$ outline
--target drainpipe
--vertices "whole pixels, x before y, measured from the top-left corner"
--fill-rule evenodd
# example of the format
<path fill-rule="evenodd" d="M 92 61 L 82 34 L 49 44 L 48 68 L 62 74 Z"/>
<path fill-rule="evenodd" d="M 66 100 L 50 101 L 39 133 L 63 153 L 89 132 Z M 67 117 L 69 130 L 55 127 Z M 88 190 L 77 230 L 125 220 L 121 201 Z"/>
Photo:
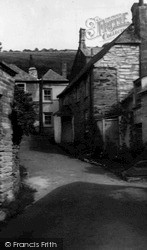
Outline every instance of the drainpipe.
<path fill-rule="evenodd" d="M 43 111 L 42 98 L 42 94 L 43 84 L 43 80 L 42 77 L 40 81 L 39 79 L 39 133 L 42 134 L 43 130 Z"/>
<path fill-rule="evenodd" d="M 117 106 L 119 110 L 121 104 L 120 103 L 119 89 L 118 76 L 118 70 L 116 73 L 116 96 Z M 117 116 L 118 124 L 118 149 L 121 145 L 121 141 L 120 136 L 121 131 L 120 133 L 120 116 L 121 115 Z"/>

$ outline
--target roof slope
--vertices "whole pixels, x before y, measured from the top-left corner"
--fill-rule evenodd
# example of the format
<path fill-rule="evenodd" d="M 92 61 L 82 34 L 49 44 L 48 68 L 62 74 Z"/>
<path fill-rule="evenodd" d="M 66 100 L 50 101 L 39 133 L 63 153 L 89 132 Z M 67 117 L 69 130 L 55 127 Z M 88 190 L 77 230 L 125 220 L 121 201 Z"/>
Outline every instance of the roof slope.
<path fill-rule="evenodd" d="M 50 68 L 44 76 L 43 75 L 43 80 L 50 81 L 56 81 L 67 82 L 68 80 L 54 71 L 51 69 Z"/>
<path fill-rule="evenodd" d="M 17 73 L 15 77 L 14 78 L 15 80 L 20 81 L 36 81 L 36 78 L 32 76 L 31 76 L 26 72 L 15 65 L 13 64 L 9 64 L 9 66 L 11 69 L 16 71 Z"/>
<path fill-rule="evenodd" d="M 94 56 L 92 58 L 80 72 L 72 81 L 58 96 L 59 97 L 66 93 L 86 72 L 92 68 L 94 64 L 102 58 L 114 45 L 121 44 L 129 44 L 140 43 L 140 39 L 136 36 L 133 23 L 131 24 L 119 35 L 111 42 L 110 43 L 105 45 L 101 51 L 99 52 Z"/>
<path fill-rule="evenodd" d="M 88 47 L 80 49 L 85 56 L 87 57 L 91 57 L 99 52 L 101 52 L 99 51 L 103 48 L 101 47 L 97 47 L 99 46 L 95 47 Z"/>
<path fill-rule="evenodd" d="M 4 70 L 10 75 L 14 77 L 17 73 L 16 70 L 12 69 L 8 64 L 3 61 L 0 61 L 0 68 L 2 68 Z"/>

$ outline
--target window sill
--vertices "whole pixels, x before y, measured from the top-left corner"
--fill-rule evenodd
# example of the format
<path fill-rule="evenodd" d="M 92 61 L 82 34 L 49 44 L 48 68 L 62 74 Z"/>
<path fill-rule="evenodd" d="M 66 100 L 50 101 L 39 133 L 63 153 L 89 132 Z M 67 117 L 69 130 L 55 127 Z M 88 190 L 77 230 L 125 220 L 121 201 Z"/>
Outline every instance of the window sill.
<path fill-rule="evenodd" d="M 44 101 L 43 99 L 43 103 L 48 103 L 52 104 L 54 102 L 52 101 Z"/>
<path fill-rule="evenodd" d="M 44 123 L 44 128 L 52 128 L 54 126 L 52 125 L 45 125 Z"/>
<path fill-rule="evenodd" d="M 133 107 L 134 111 L 136 109 L 140 109 L 141 108 L 141 104 L 137 104 L 139 105 L 134 105 Z"/>

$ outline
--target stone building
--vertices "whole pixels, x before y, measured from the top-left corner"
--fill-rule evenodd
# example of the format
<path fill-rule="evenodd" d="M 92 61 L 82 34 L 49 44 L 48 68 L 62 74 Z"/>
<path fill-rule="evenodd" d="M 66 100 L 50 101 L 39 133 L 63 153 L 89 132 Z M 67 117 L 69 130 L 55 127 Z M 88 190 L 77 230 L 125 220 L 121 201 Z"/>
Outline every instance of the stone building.
<path fill-rule="evenodd" d="M 14 83 L 15 85 L 14 79 L 16 72 L 9 67 L 5 63 L 1 62 L 0 65 L 0 206 L 5 201 L 9 202 L 15 199 L 15 195 L 18 191 L 19 187 L 19 170 L 15 160 L 15 149 L 13 148 L 12 139 L 12 129 L 11 122 L 9 118 L 9 116 L 11 113 L 11 103 L 13 102 L 14 94 Z M 0 218 L 1 220 L 1 215 Z"/>
<path fill-rule="evenodd" d="M 130 119 L 128 119 L 128 121 L 126 125 L 126 128 L 124 132 L 124 141 L 128 147 L 130 147 L 130 143 L 131 137 L 130 139 L 131 128 L 132 130 L 131 126 L 132 124 L 133 126 L 133 137 L 135 141 L 137 149 L 138 148 L 140 148 L 147 143 L 147 76 L 142 76 L 144 77 L 139 78 L 134 81 L 134 86 L 132 90 L 128 95 L 121 103 L 123 109 L 128 112 L 126 112 L 128 118 L 130 118 L 131 113 L 133 118 L 133 123 L 131 124 Z"/>
<path fill-rule="evenodd" d="M 69 85 L 59 96 L 60 108 L 58 114 L 61 118 L 61 142 L 67 142 L 88 145 L 92 145 L 92 147 L 106 146 L 107 142 L 111 141 L 117 145 L 120 145 L 120 141 L 119 120 L 117 110 L 121 101 L 125 99 L 125 98 L 133 87 L 134 81 L 146 74 L 147 60 L 147 35 L 147 5 L 142 2 L 144 1 L 139 1 L 139 3 L 134 3 L 131 10 L 132 12 L 132 24 L 110 43 L 106 45 L 84 65 L 71 81 Z"/>
<path fill-rule="evenodd" d="M 34 67 L 32 57 L 31 59 L 30 67 L 28 73 L 24 71 L 15 65 L 11 64 L 9 65 L 12 69 L 16 71 L 17 73 L 15 77 L 15 84 L 20 87 L 19 88 L 24 90 L 26 92 L 32 94 L 32 97 L 36 111 L 37 116 L 35 124 L 36 130 L 36 131 L 47 134 L 51 139 L 55 137 L 56 137 L 56 132 L 58 133 L 58 124 L 57 119 L 53 115 L 59 108 L 59 104 L 58 100 L 57 95 L 63 91 L 68 84 L 68 80 L 66 78 L 66 64 L 62 64 L 62 75 L 60 75 L 51 69 L 50 69 L 45 73 L 41 79 L 38 79 L 38 76 L 37 69 Z M 56 126 L 56 131 L 55 129 L 55 124 Z"/>
<path fill-rule="evenodd" d="M 97 46 L 98 47 L 87 47 L 86 44 L 85 40 L 86 36 L 86 30 L 81 28 L 79 32 L 79 46 L 74 60 L 73 65 L 71 69 L 70 77 L 70 81 L 78 74 L 85 65 L 89 62 L 92 57 L 93 56 L 99 52 L 102 48 Z"/>

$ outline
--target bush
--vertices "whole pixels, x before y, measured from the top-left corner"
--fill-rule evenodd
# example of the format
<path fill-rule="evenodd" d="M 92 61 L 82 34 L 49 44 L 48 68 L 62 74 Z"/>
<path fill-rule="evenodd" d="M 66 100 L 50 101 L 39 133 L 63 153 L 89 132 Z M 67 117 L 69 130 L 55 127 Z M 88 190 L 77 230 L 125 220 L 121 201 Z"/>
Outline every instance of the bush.
<path fill-rule="evenodd" d="M 14 146 L 15 145 L 19 145 L 21 141 L 23 135 L 28 135 L 34 131 L 34 127 L 33 125 L 35 121 L 36 117 L 36 114 L 34 110 L 34 105 L 31 96 L 31 94 L 25 92 L 19 89 L 19 87 L 15 86 L 14 93 L 14 100 L 12 106 L 12 112 L 10 116 L 11 121 L 13 130 L 13 138 L 12 138 Z"/>

